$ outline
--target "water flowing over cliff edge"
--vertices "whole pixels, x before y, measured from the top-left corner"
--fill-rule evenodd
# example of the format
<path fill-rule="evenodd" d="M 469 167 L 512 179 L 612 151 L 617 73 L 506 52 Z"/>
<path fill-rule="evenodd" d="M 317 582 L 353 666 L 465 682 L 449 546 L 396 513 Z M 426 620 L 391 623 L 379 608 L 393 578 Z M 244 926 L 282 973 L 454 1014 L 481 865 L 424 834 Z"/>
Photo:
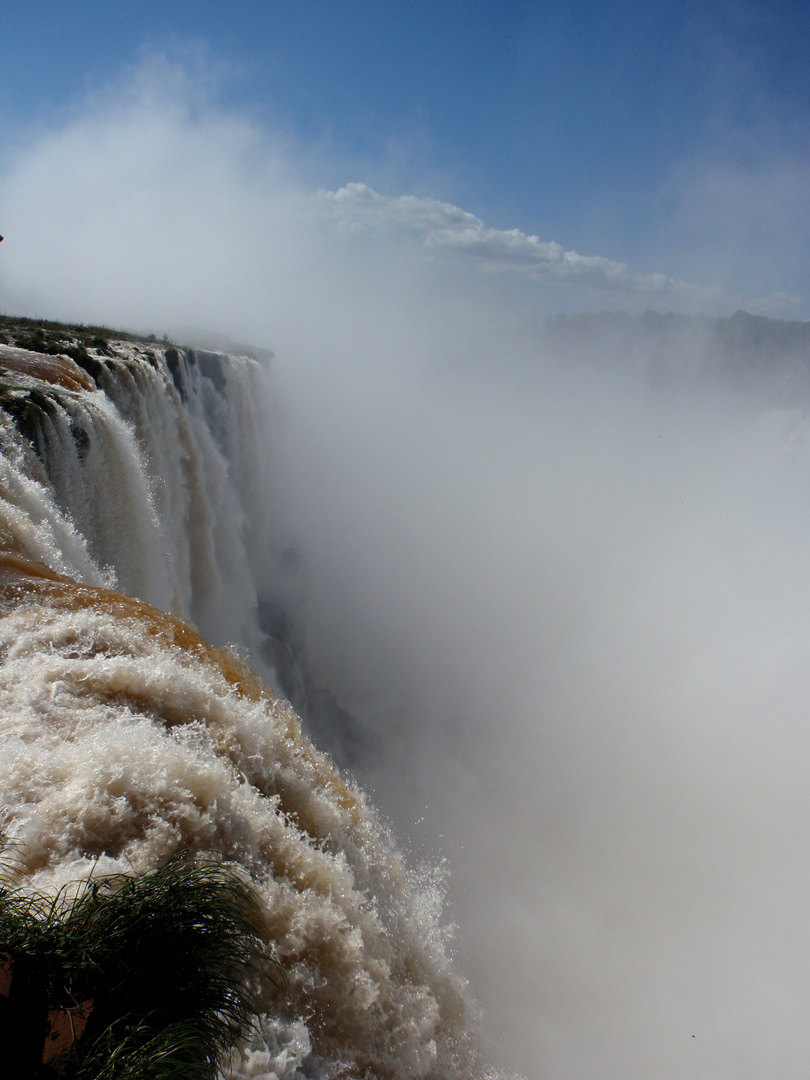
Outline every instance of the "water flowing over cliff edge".
<path fill-rule="evenodd" d="M 214 853 L 245 868 L 260 892 L 268 934 L 288 979 L 282 988 L 268 987 L 256 1034 L 225 1070 L 228 1078 L 457 1078 L 488 1075 L 475 1045 L 465 988 L 449 962 L 436 874 L 409 870 L 365 798 L 304 736 L 292 708 L 233 652 L 205 643 L 241 641 L 259 666 L 268 654 L 259 620 L 258 579 L 276 553 L 266 510 L 266 478 L 257 434 L 274 421 L 262 367 L 253 358 L 99 337 L 46 352 L 0 345 L 0 688 L 2 832 L 15 851 L 15 885 L 48 892 L 91 875 L 147 870 L 185 848 Z"/>

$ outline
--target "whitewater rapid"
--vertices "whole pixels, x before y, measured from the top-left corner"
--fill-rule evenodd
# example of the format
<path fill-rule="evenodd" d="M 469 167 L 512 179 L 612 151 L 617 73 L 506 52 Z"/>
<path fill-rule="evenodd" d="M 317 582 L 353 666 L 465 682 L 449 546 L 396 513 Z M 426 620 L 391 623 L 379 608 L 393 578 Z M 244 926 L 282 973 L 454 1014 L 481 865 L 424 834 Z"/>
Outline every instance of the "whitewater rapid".
<path fill-rule="evenodd" d="M 274 554 L 258 436 L 273 415 L 261 366 L 252 359 L 114 341 L 82 363 L 6 347 L 0 349 L 0 709 L 2 834 L 13 853 L 13 885 L 50 892 L 91 875 L 147 870 L 184 849 L 212 852 L 245 868 L 260 894 L 267 933 L 287 977 L 283 987 L 267 987 L 255 1033 L 224 1070 L 224 1076 L 292 1080 L 428 1077 L 445 1080 L 491 1075 L 479 1057 L 465 984 L 452 969 L 437 874 L 409 869 L 362 792 L 307 740 L 291 707 L 233 651 L 206 643 L 240 642 L 261 667 L 260 578 Z"/>

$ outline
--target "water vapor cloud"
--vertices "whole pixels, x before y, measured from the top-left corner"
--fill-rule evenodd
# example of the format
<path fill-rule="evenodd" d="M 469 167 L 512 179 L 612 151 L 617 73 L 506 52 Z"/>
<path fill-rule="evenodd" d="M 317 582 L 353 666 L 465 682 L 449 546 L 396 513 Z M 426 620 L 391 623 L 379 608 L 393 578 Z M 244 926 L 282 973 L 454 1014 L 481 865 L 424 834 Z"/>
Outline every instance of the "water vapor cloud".
<path fill-rule="evenodd" d="M 460 254 L 476 262 L 483 268 L 506 270 L 527 275 L 541 281 L 565 283 L 632 296 L 641 295 L 675 304 L 682 303 L 710 308 L 729 299 L 717 288 L 703 287 L 676 280 L 660 273 L 642 274 L 632 272 L 626 264 L 599 255 L 585 255 L 566 249 L 558 242 L 527 234 L 518 229 L 502 230 L 487 227 L 477 216 L 449 203 L 411 195 L 389 196 L 378 193 L 363 183 L 352 182 L 336 191 L 322 194 L 323 205 L 331 209 L 337 228 L 345 233 L 399 229 L 416 238 L 427 248 L 438 253 Z"/>

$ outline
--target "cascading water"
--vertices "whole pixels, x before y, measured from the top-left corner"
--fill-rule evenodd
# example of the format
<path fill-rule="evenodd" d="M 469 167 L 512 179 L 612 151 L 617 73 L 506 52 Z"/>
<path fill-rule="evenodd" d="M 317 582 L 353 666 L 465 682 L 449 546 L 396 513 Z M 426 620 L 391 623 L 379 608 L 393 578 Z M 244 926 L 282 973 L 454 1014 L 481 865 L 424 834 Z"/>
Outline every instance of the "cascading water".
<path fill-rule="evenodd" d="M 193 620 L 207 637 L 256 645 L 256 585 L 251 572 L 268 553 L 267 523 L 262 517 L 263 457 L 256 442 L 264 391 L 260 369 L 254 360 L 211 354 L 165 350 L 173 362 L 171 372 L 163 353 L 121 343 L 113 356 L 87 363 L 103 393 L 48 391 L 46 408 L 22 391 L 10 391 L 24 400 L 36 450 L 45 465 L 58 507 L 73 522 L 99 567 L 112 568 L 120 588 L 165 610 L 174 610 Z M 209 374 L 204 377 L 198 369 L 206 358 Z"/>
<path fill-rule="evenodd" d="M 262 661 L 257 570 L 272 550 L 257 433 L 269 420 L 262 370 L 253 359 L 116 342 L 83 354 L 81 367 L 67 356 L 50 357 L 10 347 L 0 349 L 0 546 L 0 721 L 3 743 L 0 778 L 4 838 L 15 846 L 15 884 L 46 892 L 94 874 L 145 870 L 185 848 L 214 852 L 245 867 L 259 890 L 269 935 L 288 980 L 281 989 L 267 989 L 256 1033 L 224 1070 L 227 1078 L 463 1078 L 486 1075 L 473 1037 L 465 988 L 448 961 L 436 874 L 407 871 L 390 837 L 358 789 L 302 736 L 297 716 L 234 653 L 214 646 L 237 639 Z"/>

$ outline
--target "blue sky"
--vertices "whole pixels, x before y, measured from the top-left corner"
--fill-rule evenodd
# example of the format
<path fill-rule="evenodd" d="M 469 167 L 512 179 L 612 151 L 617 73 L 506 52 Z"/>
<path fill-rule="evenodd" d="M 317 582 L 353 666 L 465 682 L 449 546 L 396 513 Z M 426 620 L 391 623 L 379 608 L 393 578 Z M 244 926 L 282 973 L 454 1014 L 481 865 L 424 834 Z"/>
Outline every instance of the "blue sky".
<path fill-rule="evenodd" d="M 70 124 L 127 80 L 146 57 L 167 56 L 205 86 L 206 103 L 283 140 L 303 185 L 332 191 L 356 181 L 384 196 L 430 198 L 470 213 L 488 230 L 519 232 L 576 253 L 626 265 L 632 275 L 661 274 L 763 310 L 806 317 L 809 279 L 810 80 L 806 64 L 810 10 L 801 2 L 640 2 L 414 2 L 298 0 L 294 3 L 143 2 L 136 4 L 13 2 L 4 10 L 0 105 L 6 175 L 14 172 L 20 147 Z"/>

